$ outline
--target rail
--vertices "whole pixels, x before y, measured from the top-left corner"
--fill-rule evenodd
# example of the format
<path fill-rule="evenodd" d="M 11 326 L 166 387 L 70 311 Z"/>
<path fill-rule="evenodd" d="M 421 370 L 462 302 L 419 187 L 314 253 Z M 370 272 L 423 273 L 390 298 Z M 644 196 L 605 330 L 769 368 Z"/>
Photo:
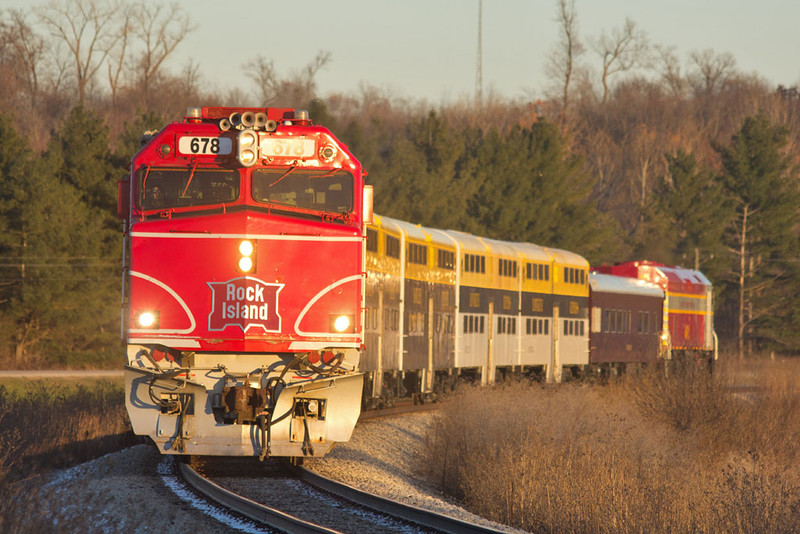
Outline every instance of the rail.
<path fill-rule="evenodd" d="M 188 485 L 210 500 L 236 512 L 252 520 L 276 529 L 295 534 L 339 533 L 334 530 L 311 523 L 243 497 L 225 489 L 199 474 L 190 466 L 182 461 L 179 465 L 179 472 Z"/>
<path fill-rule="evenodd" d="M 500 533 L 501 531 L 463 521 L 459 519 L 427 510 L 395 502 L 390 500 L 352 487 L 317 474 L 305 468 L 296 467 L 292 468 L 300 479 L 314 486 L 360 506 L 440 532 L 455 534 L 490 534 Z"/>

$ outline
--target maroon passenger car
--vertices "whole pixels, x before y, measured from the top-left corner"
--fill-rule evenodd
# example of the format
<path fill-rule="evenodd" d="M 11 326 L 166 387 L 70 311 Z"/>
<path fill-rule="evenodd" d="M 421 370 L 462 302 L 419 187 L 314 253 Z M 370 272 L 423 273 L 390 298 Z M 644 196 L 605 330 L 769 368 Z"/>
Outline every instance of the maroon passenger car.
<path fill-rule="evenodd" d="M 592 272 L 589 277 L 591 318 L 590 339 L 590 364 L 616 368 L 628 363 L 646 363 L 656 361 L 662 353 L 662 337 L 664 290 L 656 284 L 633 278 Z"/>

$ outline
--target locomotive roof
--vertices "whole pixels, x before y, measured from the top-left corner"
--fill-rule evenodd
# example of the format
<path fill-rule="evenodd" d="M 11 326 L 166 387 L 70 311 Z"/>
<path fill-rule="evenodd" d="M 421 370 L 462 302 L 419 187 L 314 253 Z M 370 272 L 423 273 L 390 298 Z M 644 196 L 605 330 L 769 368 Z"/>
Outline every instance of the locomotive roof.
<path fill-rule="evenodd" d="M 596 272 L 646 280 L 657 284 L 666 290 L 673 292 L 700 293 L 710 287 L 711 283 L 702 272 L 678 266 L 671 266 L 649 261 L 622 262 L 613 266 L 605 265 L 593 268 Z"/>
<path fill-rule="evenodd" d="M 589 283 L 591 290 L 595 292 L 618 293 L 645 296 L 651 296 L 660 298 L 664 298 L 664 290 L 656 284 L 647 281 L 629 277 L 591 272 L 589 276 Z"/>

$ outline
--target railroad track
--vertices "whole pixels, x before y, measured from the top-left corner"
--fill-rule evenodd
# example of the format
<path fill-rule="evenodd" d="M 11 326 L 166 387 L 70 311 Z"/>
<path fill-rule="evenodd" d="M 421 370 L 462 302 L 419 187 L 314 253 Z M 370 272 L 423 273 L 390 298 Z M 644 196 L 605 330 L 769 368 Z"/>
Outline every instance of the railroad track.
<path fill-rule="evenodd" d="M 252 458 L 224 458 L 194 457 L 190 463 L 178 463 L 178 472 L 189 486 L 217 506 L 225 508 L 271 529 L 293 533 L 367 532 L 371 534 L 402 532 L 494 533 L 500 531 L 430 511 L 398 503 L 354 488 L 300 467 L 295 467 L 278 460 L 261 463 Z M 429 405 L 399 407 L 379 413 L 385 415 L 430 409 Z"/>
<path fill-rule="evenodd" d="M 372 534 L 402 532 L 495 533 L 500 531 L 464 522 L 451 517 L 397 503 L 321 476 L 301 467 L 284 467 L 291 477 L 276 477 L 275 468 L 268 468 L 269 474 L 255 482 L 253 480 L 231 484 L 230 480 L 220 483 L 202 475 L 187 463 L 179 463 L 179 472 L 188 485 L 214 503 L 248 518 L 269 528 L 292 533 L 368 532 Z M 237 487 L 235 491 L 223 486 Z"/>

